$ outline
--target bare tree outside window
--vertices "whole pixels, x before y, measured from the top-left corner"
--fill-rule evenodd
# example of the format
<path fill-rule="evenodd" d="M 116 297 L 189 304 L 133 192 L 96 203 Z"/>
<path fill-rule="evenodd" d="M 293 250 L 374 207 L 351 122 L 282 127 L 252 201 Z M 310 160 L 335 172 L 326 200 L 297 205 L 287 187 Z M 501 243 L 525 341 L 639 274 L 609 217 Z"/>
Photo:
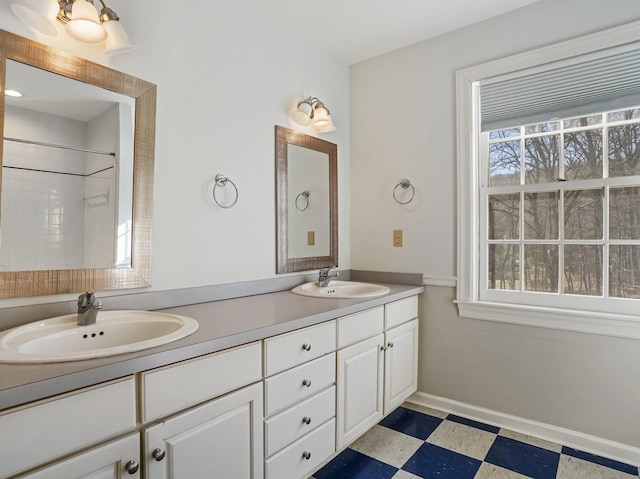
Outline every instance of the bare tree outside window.
<path fill-rule="evenodd" d="M 601 297 L 640 299 L 640 107 L 624 110 L 558 120 L 494 131 L 488 134 L 488 149 L 487 274 L 487 289 L 499 289 Z M 628 178 L 627 183 L 613 182 L 608 178 Z"/>

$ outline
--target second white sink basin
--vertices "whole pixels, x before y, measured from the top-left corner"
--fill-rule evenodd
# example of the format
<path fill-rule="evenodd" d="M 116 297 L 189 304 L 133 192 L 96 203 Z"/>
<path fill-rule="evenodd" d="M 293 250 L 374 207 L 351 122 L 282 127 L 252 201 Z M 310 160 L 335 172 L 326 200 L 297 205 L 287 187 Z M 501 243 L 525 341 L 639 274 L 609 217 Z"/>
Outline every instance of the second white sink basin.
<path fill-rule="evenodd" d="M 196 320 L 188 317 L 147 311 L 99 311 L 95 325 L 77 326 L 77 314 L 72 314 L 55 317 L 21 326 L 0 333 L 0 362 L 17 363 L 44 363 L 82 360 L 109 356 L 142 350 L 161 345 L 186 337 L 196 331 L 199 326 Z"/>
<path fill-rule="evenodd" d="M 386 286 L 374 284 L 348 281 L 332 280 L 327 287 L 320 287 L 317 282 L 311 282 L 300 285 L 296 287 L 292 290 L 293 293 L 305 296 L 324 298 L 363 298 L 380 296 L 388 293 L 391 290 Z"/>

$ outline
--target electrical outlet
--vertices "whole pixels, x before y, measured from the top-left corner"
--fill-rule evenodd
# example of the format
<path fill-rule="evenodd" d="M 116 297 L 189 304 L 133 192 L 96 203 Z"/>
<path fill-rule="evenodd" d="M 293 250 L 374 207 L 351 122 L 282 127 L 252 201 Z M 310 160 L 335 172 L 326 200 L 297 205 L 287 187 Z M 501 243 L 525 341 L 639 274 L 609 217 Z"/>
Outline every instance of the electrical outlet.
<path fill-rule="evenodd" d="M 403 245 L 403 230 L 399 229 L 397 230 L 393 230 L 393 246 L 396 247 L 402 247 Z"/>
<path fill-rule="evenodd" d="M 307 244 L 310 246 L 314 246 L 315 244 L 315 231 L 308 231 L 307 234 Z"/>

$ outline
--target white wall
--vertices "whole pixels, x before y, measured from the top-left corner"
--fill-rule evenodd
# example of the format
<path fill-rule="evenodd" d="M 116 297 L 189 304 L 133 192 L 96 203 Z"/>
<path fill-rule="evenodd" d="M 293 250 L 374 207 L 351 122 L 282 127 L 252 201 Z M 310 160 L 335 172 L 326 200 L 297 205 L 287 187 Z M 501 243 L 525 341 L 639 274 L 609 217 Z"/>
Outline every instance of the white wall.
<path fill-rule="evenodd" d="M 85 178 L 84 205 L 85 225 L 84 264 L 86 268 L 97 268 L 110 267 L 115 263 L 116 208 L 116 203 L 118 199 L 118 191 L 116 177 L 118 172 L 116 157 L 107 155 L 87 153 L 85 174 L 91 175 Z M 87 123 L 86 147 L 91 150 L 107 152 L 117 152 L 119 142 L 118 137 L 120 129 L 118 125 L 118 105 L 113 106 Z"/>
<path fill-rule="evenodd" d="M 353 268 L 423 273 L 438 278 L 453 278 L 456 270 L 456 231 L 455 70 L 640 19 L 640 3 L 635 0 L 543 0 L 520 10 L 351 66 L 351 264 Z M 640 342 L 458 318 L 454 303 L 455 289 L 429 286 L 421 302 L 420 391 L 640 447 L 640 419 L 636 412 L 640 395 Z M 392 189 L 405 176 L 417 187 L 416 199 L 405 208 L 393 202 Z M 392 229 L 404 229 L 404 248 L 392 248 Z"/>
<path fill-rule="evenodd" d="M 58 47 L 149 81 L 158 84 L 153 237 L 152 291 L 275 277 L 275 191 L 274 128 L 276 124 L 312 133 L 291 123 L 288 116 L 298 101 L 309 95 L 318 96 L 328 105 L 338 129 L 321 137 L 338 145 L 340 203 L 339 208 L 340 268 L 349 268 L 349 99 L 348 68 L 280 28 L 272 28 L 248 2 L 191 2 L 182 10 L 139 1 L 113 0 L 108 5 L 118 13 L 138 50 L 108 59 L 96 47 L 76 46 L 62 36 L 52 38 L 33 34 L 9 11 L 10 0 L 0 2 L 0 28 Z M 224 173 L 238 186 L 240 196 L 237 205 L 227 211 L 215 205 L 206 189 L 217 173 Z M 2 307 L 57 300 L 51 297 L 3 300 Z"/>

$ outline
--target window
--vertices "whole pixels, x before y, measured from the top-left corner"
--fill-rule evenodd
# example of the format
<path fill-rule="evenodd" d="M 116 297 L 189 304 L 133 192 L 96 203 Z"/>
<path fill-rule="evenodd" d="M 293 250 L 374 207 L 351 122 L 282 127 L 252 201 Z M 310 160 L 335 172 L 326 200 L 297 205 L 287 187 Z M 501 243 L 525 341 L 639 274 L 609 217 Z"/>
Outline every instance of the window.
<path fill-rule="evenodd" d="M 630 109 L 498 130 L 483 133 L 481 158 L 486 184 L 481 186 L 480 224 L 487 224 L 487 229 L 480 242 L 481 264 L 487 268 L 480 281 L 481 288 L 494 292 L 502 291 L 548 293 L 558 298 L 546 297 L 548 304 L 559 303 L 563 296 L 568 297 L 567 302 L 575 303 L 580 297 L 640 299 L 640 108 Z"/>
<path fill-rule="evenodd" d="M 640 80 L 634 69 L 640 54 L 640 24 L 630 25 L 458 72 L 458 159 L 459 165 L 458 278 L 458 304 L 461 316 L 629 337 L 640 338 Z"/>

